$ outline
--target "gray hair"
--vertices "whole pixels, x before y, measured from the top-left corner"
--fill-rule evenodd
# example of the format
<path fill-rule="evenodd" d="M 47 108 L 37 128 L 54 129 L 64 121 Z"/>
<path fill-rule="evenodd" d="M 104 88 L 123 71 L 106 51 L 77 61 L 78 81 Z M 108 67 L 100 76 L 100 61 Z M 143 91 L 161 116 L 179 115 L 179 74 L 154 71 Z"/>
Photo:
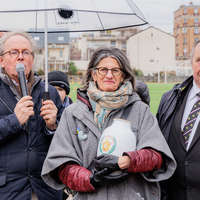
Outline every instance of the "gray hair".
<path fill-rule="evenodd" d="M 125 54 L 119 49 L 117 48 L 111 48 L 103 47 L 105 48 L 100 48 L 96 50 L 92 56 L 88 66 L 88 68 L 86 72 L 85 81 L 83 88 L 80 89 L 83 90 L 87 90 L 87 89 L 89 86 L 89 82 L 92 81 L 93 81 L 92 75 L 91 75 L 93 70 L 94 71 L 101 60 L 108 57 L 114 58 L 118 63 L 120 67 L 123 72 L 124 76 L 124 81 L 129 80 L 132 84 L 134 90 L 135 88 L 135 80 L 132 69 L 131 69 L 129 61 Z"/>
<path fill-rule="evenodd" d="M 191 64 L 192 62 L 195 50 L 197 46 L 200 42 L 200 40 L 199 40 L 195 42 L 191 52 Z"/>
<path fill-rule="evenodd" d="M 19 35 L 25 38 L 30 42 L 33 54 L 33 56 L 34 56 L 37 50 L 37 46 L 35 41 L 28 33 L 24 32 L 7 32 L 5 33 L 4 33 L 2 37 L 0 39 L 0 55 L 2 55 L 4 51 L 4 46 L 6 41 L 13 36 Z"/>

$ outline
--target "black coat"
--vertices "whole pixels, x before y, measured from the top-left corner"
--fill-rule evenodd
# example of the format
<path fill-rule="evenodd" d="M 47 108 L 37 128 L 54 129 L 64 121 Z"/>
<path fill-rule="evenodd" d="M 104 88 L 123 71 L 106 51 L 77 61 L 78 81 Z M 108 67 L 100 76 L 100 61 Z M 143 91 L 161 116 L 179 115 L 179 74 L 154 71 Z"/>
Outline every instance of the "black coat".
<path fill-rule="evenodd" d="M 32 94 L 34 105 L 34 111 L 35 115 L 30 117 L 26 126 L 21 127 L 14 113 L 14 108 L 17 102 L 15 95 L 7 84 L 0 80 L 0 200 L 30 200 L 32 191 L 34 191 L 38 197 L 39 200 L 51 200 L 60 199 L 61 192 L 56 191 L 45 184 L 41 178 L 41 169 L 49 147 L 52 137 L 51 135 L 47 135 L 47 132 L 44 119 L 40 116 L 40 112 L 42 97 L 44 90 L 44 82 L 39 80 L 32 89 Z M 51 86 L 49 88 L 50 97 L 54 102 L 58 109 L 58 120 L 60 119 L 62 108 L 62 103 L 56 89 Z"/>
<path fill-rule="evenodd" d="M 186 200 L 198 200 L 200 195 L 200 178 L 199 174 L 200 158 L 200 124 L 197 128 L 195 135 L 191 144 L 188 151 L 186 151 L 183 143 L 183 137 L 181 134 L 181 122 L 187 97 L 186 95 L 188 94 L 191 87 L 192 87 L 193 77 L 190 77 L 185 81 L 181 84 L 176 85 L 173 89 L 163 95 L 159 107 L 157 115 L 158 122 L 160 126 L 161 130 L 165 137 L 172 151 L 177 162 L 177 168 L 174 174 L 168 181 L 161 183 L 162 189 L 162 199 L 169 200 L 175 200 L 179 199 Z"/>

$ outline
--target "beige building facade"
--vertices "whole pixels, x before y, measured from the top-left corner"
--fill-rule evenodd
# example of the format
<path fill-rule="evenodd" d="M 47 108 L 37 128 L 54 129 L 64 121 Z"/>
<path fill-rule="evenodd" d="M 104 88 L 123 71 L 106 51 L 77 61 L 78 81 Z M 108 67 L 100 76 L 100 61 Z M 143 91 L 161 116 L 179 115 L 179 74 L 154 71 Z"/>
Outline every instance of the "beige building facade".
<path fill-rule="evenodd" d="M 139 32 L 131 37 L 127 40 L 127 55 L 130 61 L 131 67 L 142 71 L 144 75 L 152 75 L 153 73 L 157 73 L 163 71 L 169 71 L 176 70 L 175 55 L 175 39 L 172 35 L 165 32 L 157 28 L 151 26 Z"/>

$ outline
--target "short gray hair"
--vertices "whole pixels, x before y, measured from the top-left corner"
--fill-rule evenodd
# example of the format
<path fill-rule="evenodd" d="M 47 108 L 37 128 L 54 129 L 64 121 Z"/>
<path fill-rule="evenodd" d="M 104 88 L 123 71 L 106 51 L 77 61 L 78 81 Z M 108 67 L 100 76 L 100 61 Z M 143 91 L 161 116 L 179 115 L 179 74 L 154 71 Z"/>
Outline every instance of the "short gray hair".
<path fill-rule="evenodd" d="M 32 37 L 32 36 L 25 32 L 20 32 L 20 31 L 18 32 L 8 32 L 4 33 L 2 37 L 0 39 L 0 55 L 2 55 L 4 51 L 4 46 L 6 41 L 13 36 L 19 35 L 25 38 L 30 42 L 33 54 L 34 56 L 37 50 L 37 46 L 35 41 Z"/>
<path fill-rule="evenodd" d="M 132 84 L 134 90 L 135 88 L 135 80 L 132 69 L 131 69 L 129 61 L 125 54 L 119 49 L 117 48 L 111 48 L 103 47 L 105 48 L 100 48 L 96 50 L 92 56 L 88 66 L 88 68 L 86 72 L 84 87 L 83 86 L 82 90 L 87 90 L 88 86 L 89 86 L 89 82 L 93 80 L 92 77 L 92 71 L 94 71 L 101 60 L 108 57 L 114 58 L 118 63 L 120 67 L 124 74 L 124 80 L 129 80 Z"/>

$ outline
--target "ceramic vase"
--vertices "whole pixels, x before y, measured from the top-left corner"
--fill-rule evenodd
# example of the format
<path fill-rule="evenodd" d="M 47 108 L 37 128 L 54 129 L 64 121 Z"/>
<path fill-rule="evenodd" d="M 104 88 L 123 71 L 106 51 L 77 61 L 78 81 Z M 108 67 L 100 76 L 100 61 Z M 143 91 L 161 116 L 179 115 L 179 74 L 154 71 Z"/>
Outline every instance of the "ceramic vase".
<path fill-rule="evenodd" d="M 114 119 L 112 125 L 106 128 L 103 132 L 99 142 L 97 152 L 97 156 L 98 156 L 104 153 L 107 154 L 111 154 L 116 156 L 120 156 L 124 153 L 122 152 L 134 151 L 136 148 L 136 134 L 131 130 L 131 126 L 130 121 L 122 119 L 116 119 L 118 118 Z"/>

